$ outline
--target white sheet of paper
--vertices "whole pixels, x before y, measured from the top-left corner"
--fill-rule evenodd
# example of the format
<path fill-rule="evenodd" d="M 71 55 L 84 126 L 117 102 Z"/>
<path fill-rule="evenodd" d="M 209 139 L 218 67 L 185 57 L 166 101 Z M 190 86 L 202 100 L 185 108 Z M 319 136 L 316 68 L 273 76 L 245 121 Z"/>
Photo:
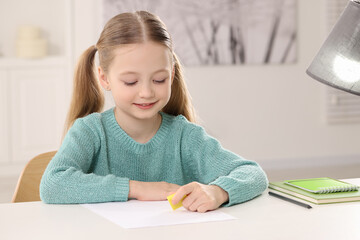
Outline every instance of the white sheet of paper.
<path fill-rule="evenodd" d="M 204 222 L 217 221 L 232 220 L 237 218 L 217 210 L 204 213 L 191 212 L 182 207 L 174 211 L 167 201 L 143 201 L 131 200 L 126 202 L 116 202 L 92 204 L 82 204 L 82 206 L 111 221 L 119 225 L 124 228 L 138 228 L 171 225 L 197 223 Z"/>

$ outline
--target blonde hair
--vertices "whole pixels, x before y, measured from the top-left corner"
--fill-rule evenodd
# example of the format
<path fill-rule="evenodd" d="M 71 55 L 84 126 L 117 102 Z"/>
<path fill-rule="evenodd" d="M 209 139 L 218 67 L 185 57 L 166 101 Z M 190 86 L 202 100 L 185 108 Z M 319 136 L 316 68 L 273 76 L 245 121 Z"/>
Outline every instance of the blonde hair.
<path fill-rule="evenodd" d="M 96 75 L 94 60 L 97 50 L 99 55 L 99 63 L 104 72 L 107 72 L 110 65 L 114 57 L 113 50 L 124 44 L 143 43 L 147 41 L 151 41 L 167 46 L 173 56 L 174 70 L 174 78 L 171 89 L 172 91 L 170 99 L 166 106 L 161 111 L 176 116 L 182 114 L 191 122 L 195 122 L 195 116 L 194 112 L 184 79 L 180 62 L 173 50 L 172 41 L 170 36 L 163 22 L 157 16 L 145 11 L 139 11 L 134 13 L 124 13 L 117 15 L 108 21 L 104 28 L 96 45 L 90 47 L 81 55 L 76 68 L 74 78 L 74 88 L 71 103 L 66 122 L 65 134 L 73 124 L 77 118 L 83 117 L 94 112 L 101 112 L 104 104 L 104 98 L 102 89 Z"/>

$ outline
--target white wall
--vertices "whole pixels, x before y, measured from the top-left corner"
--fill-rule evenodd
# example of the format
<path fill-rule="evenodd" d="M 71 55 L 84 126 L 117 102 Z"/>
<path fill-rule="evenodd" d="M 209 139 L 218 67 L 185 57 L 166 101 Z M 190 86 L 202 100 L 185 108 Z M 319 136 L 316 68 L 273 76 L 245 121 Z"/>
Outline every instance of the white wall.
<path fill-rule="evenodd" d="M 347 156 L 351 155 L 360 156 L 360 124 L 344 124 L 330 125 L 326 123 L 325 114 L 325 92 L 327 87 L 311 79 L 305 74 L 305 70 L 315 55 L 326 35 L 325 12 L 326 0 L 300 0 L 298 4 L 298 60 L 296 64 L 286 65 L 266 65 L 226 66 L 185 68 L 185 72 L 189 89 L 192 95 L 194 104 L 201 119 L 201 123 L 208 129 L 209 133 L 219 139 L 225 147 L 247 158 L 265 162 L 276 159 L 286 159 L 290 161 L 295 161 L 302 158 L 320 158 L 330 156 Z M 78 0 L 75 4 L 75 15 L 76 25 L 75 32 L 82 32 L 75 37 L 75 51 L 77 56 L 87 47 L 96 43 L 100 24 L 94 22 L 93 18 L 100 15 L 98 9 L 99 0 L 88 1 Z M 94 23 L 94 28 L 89 27 L 90 23 Z M 80 22 L 89 24 L 84 26 Z"/>
<path fill-rule="evenodd" d="M 330 125 L 326 123 L 325 114 L 325 93 L 327 86 L 321 84 L 306 75 L 305 70 L 315 55 L 326 36 L 325 13 L 325 1 L 300 0 L 298 4 L 298 62 L 292 65 L 247 66 L 227 67 L 186 68 L 186 73 L 189 87 L 199 114 L 205 125 L 213 135 L 220 139 L 224 146 L 246 157 L 263 161 L 270 159 L 288 159 L 313 158 L 328 156 L 360 155 L 360 124 L 344 124 Z"/>

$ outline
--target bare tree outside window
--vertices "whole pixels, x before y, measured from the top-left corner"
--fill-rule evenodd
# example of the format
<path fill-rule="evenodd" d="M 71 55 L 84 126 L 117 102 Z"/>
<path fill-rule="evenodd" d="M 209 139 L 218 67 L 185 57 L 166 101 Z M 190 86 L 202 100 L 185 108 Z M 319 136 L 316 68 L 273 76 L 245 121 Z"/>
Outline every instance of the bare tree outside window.
<path fill-rule="evenodd" d="M 213 65 L 264 64 L 275 64 L 294 63 L 296 59 L 296 0 L 178 0 L 103 0 L 103 17 L 105 22 L 114 16 L 122 12 L 133 12 L 139 10 L 146 10 L 159 16 L 164 22 L 173 38 L 175 50 L 185 66 Z"/>

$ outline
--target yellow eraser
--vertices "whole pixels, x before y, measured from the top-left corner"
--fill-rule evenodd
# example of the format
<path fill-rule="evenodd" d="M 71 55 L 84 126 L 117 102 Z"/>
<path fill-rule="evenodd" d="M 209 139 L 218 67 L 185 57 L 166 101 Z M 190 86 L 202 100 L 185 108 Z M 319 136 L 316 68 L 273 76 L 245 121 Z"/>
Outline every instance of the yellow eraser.
<path fill-rule="evenodd" d="M 184 195 L 184 196 L 177 204 L 173 204 L 172 202 L 172 198 L 173 198 L 175 194 L 173 194 L 167 197 L 167 198 L 173 210 L 175 210 L 181 207 L 182 205 L 182 201 L 185 199 L 186 195 Z"/>

